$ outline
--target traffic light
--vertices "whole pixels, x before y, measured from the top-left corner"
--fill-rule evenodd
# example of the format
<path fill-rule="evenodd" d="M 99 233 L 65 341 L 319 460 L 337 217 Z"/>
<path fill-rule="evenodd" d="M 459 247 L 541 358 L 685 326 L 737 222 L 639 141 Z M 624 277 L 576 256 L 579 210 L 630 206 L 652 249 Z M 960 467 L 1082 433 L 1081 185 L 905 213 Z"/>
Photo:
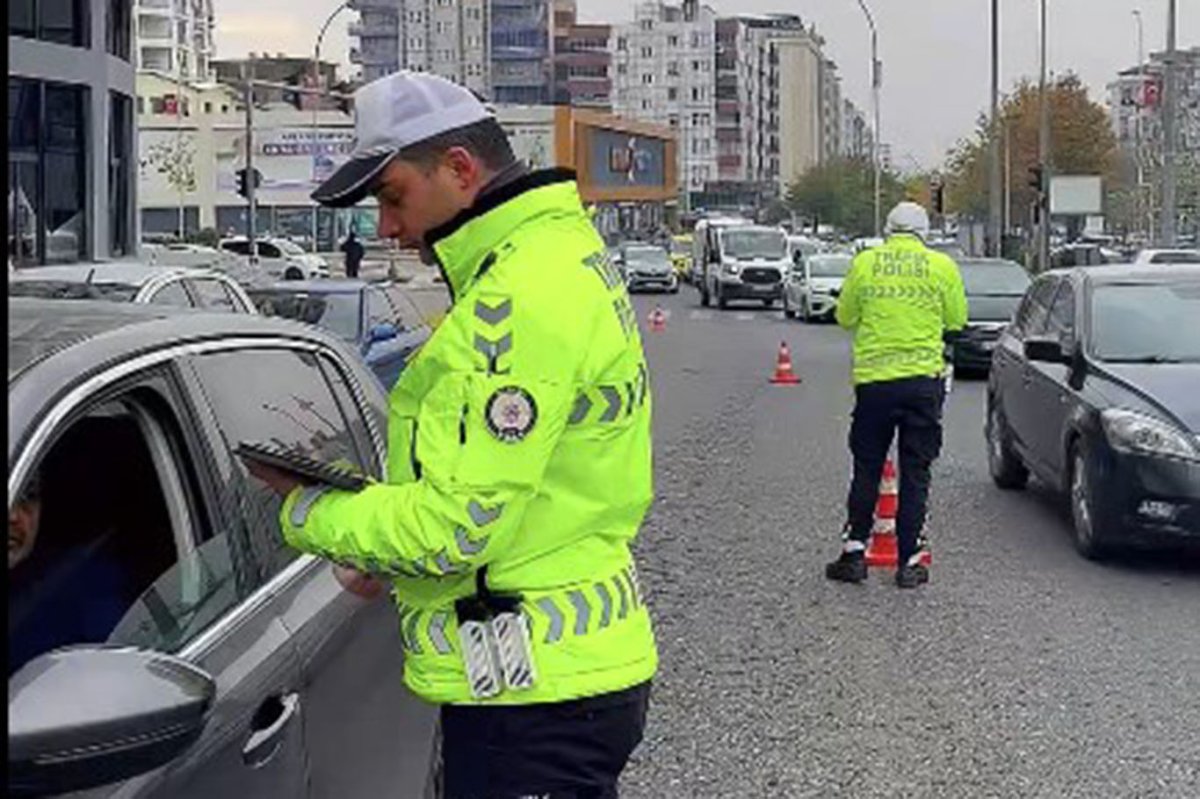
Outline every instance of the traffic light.
<path fill-rule="evenodd" d="M 1030 177 L 1028 183 L 1029 187 L 1041 194 L 1045 191 L 1044 168 L 1040 164 L 1029 168 Z"/>
<path fill-rule="evenodd" d="M 245 167 L 236 171 L 237 192 L 240 196 L 248 198 L 249 194 L 248 177 L 249 174 Z M 258 169 L 253 169 L 253 186 L 256 190 L 261 185 L 262 179 L 262 174 Z"/>

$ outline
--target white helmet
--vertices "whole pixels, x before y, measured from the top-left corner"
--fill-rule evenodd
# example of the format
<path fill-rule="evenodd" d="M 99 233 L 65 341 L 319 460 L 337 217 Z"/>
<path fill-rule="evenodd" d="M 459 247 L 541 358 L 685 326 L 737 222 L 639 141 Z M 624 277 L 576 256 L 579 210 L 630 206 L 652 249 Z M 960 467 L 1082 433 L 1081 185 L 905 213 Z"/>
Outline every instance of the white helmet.
<path fill-rule="evenodd" d="M 904 233 L 915 234 L 923 239 L 927 238 L 930 230 L 930 221 L 926 209 L 918 203 L 907 201 L 897 204 L 887 216 L 885 232 L 889 235 Z"/>

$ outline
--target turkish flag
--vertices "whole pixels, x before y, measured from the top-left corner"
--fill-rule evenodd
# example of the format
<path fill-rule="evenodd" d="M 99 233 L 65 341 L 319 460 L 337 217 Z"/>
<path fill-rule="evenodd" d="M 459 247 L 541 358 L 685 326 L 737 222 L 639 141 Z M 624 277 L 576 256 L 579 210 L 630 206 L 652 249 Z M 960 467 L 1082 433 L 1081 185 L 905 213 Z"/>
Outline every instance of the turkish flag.
<path fill-rule="evenodd" d="M 1161 83 L 1156 79 L 1149 79 L 1143 84 L 1142 91 L 1142 106 L 1150 108 L 1158 106 L 1161 98 Z"/>
<path fill-rule="evenodd" d="M 178 112 L 178 98 L 174 95 L 166 95 L 164 98 L 164 113 L 170 115 L 176 115 Z"/>

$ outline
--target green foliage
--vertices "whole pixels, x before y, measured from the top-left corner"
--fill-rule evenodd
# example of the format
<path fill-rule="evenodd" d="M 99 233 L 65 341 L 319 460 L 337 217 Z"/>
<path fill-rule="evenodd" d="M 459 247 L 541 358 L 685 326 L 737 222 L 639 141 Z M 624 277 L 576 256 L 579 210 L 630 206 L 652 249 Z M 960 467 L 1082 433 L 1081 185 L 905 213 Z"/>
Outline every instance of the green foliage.
<path fill-rule="evenodd" d="M 874 234 L 874 173 L 871 161 L 864 159 L 839 159 L 821 165 L 809 171 L 789 186 L 785 200 L 790 208 L 813 223 L 831 225 L 852 236 L 868 236 Z M 908 191 L 897 175 L 885 171 L 881 177 L 881 215 L 885 216 L 892 206 L 906 198 Z"/>

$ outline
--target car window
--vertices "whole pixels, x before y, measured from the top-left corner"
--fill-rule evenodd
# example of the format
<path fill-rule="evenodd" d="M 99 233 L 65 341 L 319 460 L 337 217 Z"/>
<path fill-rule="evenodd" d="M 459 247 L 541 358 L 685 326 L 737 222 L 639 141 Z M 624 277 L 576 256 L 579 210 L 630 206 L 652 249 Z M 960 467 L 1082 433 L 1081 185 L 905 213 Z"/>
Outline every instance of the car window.
<path fill-rule="evenodd" d="M 214 311 L 227 312 L 237 312 L 240 308 L 225 284 L 216 279 L 208 278 L 206 279 L 194 279 L 189 281 L 191 289 L 197 298 L 199 307 Z"/>
<path fill-rule="evenodd" d="M 264 242 L 260 242 L 258 246 L 258 253 L 260 257 L 269 258 L 280 258 L 282 256 L 278 248 L 271 244 Z"/>
<path fill-rule="evenodd" d="M 1050 306 L 1054 291 L 1057 286 L 1057 278 L 1044 278 L 1035 284 L 1026 296 L 1018 313 L 1015 326 L 1015 332 L 1022 337 L 1036 336 L 1044 332 Z"/>
<path fill-rule="evenodd" d="M 1057 337 L 1060 341 L 1067 342 L 1073 340 L 1075 327 L 1075 291 L 1069 280 L 1062 280 L 1049 311 L 1047 322 L 1047 332 Z"/>
<path fill-rule="evenodd" d="M 1175 362 L 1200 363 L 1200 280 L 1181 278 L 1175 281 L 1146 284 L 1115 284 L 1097 286 L 1092 293 L 1090 308 L 1090 337 L 1093 356 L 1111 362 Z"/>
<path fill-rule="evenodd" d="M 230 252 L 241 255 L 249 255 L 249 243 L 244 241 L 234 241 L 232 242 L 226 242 L 221 245 L 223 249 Z"/>
<path fill-rule="evenodd" d="M 309 352 L 279 349 L 249 349 L 198 356 L 194 362 L 203 390 L 227 447 L 231 450 L 243 441 L 269 443 L 301 451 L 310 457 L 327 462 L 340 462 L 369 473 L 372 462 L 361 455 L 348 423 L 322 371 L 317 356 Z M 281 503 L 280 498 L 248 474 L 239 461 L 236 466 L 245 498 L 249 545 L 260 568 L 260 578 L 266 580 L 293 560 L 297 553 L 284 544 L 277 522 Z"/>
<path fill-rule="evenodd" d="M 1195 264 L 1200 263 L 1200 251 L 1167 251 L 1154 254 L 1149 261 L 1154 264 Z"/>
<path fill-rule="evenodd" d="M 384 323 L 399 325 L 399 322 L 390 303 L 379 289 L 371 288 L 367 290 L 367 302 L 368 330 Z"/>
<path fill-rule="evenodd" d="M 66 645 L 90 643 L 123 644 L 169 652 L 180 649 L 250 593 L 244 570 L 227 533 L 214 536 L 198 479 L 200 474 L 171 405 L 156 387 L 167 383 L 158 376 L 84 411 L 37 459 L 35 469 L 10 508 L 9 631 L 9 674 L 37 655 Z M 120 453 L 119 469 L 96 469 L 96 453 Z"/>
<path fill-rule="evenodd" d="M 192 307 L 192 302 L 180 281 L 175 281 L 168 284 L 157 291 L 148 299 L 151 304 L 177 307 Z"/>

